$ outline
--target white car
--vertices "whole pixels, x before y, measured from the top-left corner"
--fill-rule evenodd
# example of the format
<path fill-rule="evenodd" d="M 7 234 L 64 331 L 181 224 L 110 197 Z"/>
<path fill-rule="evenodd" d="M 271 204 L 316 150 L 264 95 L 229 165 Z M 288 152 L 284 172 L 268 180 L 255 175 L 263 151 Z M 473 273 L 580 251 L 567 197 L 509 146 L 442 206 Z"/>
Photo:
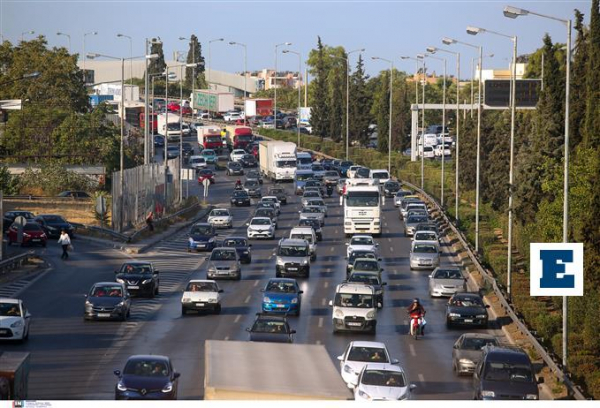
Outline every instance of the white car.
<path fill-rule="evenodd" d="M 422 242 L 423 241 L 435 241 L 441 243 L 440 241 L 440 237 L 438 235 L 435 231 L 425 230 L 427 231 L 415 231 L 412 238 L 412 241 Z"/>
<path fill-rule="evenodd" d="M 347 257 L 349 257 L 352 252 L 357 250 L 364 251 L 371 251 L 378 255 L 378 248 L 379 244 L 375 242 L 372 236 L 368 235 L 354 235 L 351 239 L 349 243 L 346 243 L 347 247 Z"/>
<path fill-rule="evenodd" d="M 272 203 L 274 204 L 278 214 L 280 214 L 281 210 L 281 206 L 279 201 L 277 197 L 275 196 L 263 196 L 259 202 L 260 203 Z"/>
<path fill-rule="evenodd" d="M 435 157 L 442 157 L 442 155 L 447 156 L 451 156 L 451 148 L 452 144 L 449 142 L 444 143 L 446 144 L 439 144 L 435 146 L 435 150 L 434 153 Z"/>
<path fill-rule="evenodd" d="M 240 119 L 244 119 L 244 115 L 242 112 L 238 112 L 234 111 L 232 112 L 228 112 L 223 115 L 223 117 L 224 121 L 228 122 L 235 121 Z"/>
<path fill-rule="evenodd" d="M 233 218 L 229 210 L 225 208 L 217 208 L 210 211 L 207 222 L 216 228 L 222 227 L 223 228 L 232 228 L 233 224 Z"/>
<path fill-rule="evenodd" d="M 241 160 L 243 156 L 247 154 L 247 153 L 245 150 L 241 149 L 235 149 L 231 152 L 230 157 L 230 161 L 232 161 L 236 162 Z"/>
<path fill-rule="evenodd" d="M 398 364 L 398 360 L 392 360 L 385 344 L 381 342 L 361 341 L 353 341 L 348 344 L 343 354 L 337 357 L 340 363 L 340 370 L 342 378 L 347 385 L 354 385 L 358 383 L 358 378 L 364 366 L 370 363 L 377 363 Z"/>
<path fill-rule="evenodd" d="M 24 341 L 28 339 L 31 316 L 21 299 L 5 298 L 0 298 L 0 340 L 17 340 Z"/>
<path fill-rule="evenodd" d="M 383 169 L 378 169 L 374 170 L 370 170 L 369 178 L 370 176 L 370 178 L 378 180 L 380 185 L 382 185 L 386 183 L 386 182 L 390 180 L 390 176 L 387 170 Z"/>
<path fill-rule="evenodd" d="M 218 314 L 221 310 L 221 298 L 220 294 L 224 291 L 219 288 L 216 282 L 212 280 L 191 280 L 184 291 L 181 299 L 182 311 L 182 315 L 184 315 L 189 311 L 202 311 L 209 310 Z"/>
<path fill-rule="evenodd" d="M 270 218 L 266 217 L 253 217 L 250 222 L 246 224 L 247 226 L 247 239 L 257 238 L 274 239 L 275 233 L 275 227 Z"/>
<path fill-rule="evenodd" d="M 355 178 L 356 171 L 363 166 L 356 165 L 352 165 L 354 166 L 350 166 L 347 171 L 347 178 Z"/>
<path fill-rule="evenodd" d="M 207 165 L 206 160 L 204 156 L 194 155 L 190 157 L 188 163 L 192 169 L 202 169 L 207 167 Z"/>
<path fill-rule="evenodd" d="M 417 386 L 409 383 L 403 369 L 397 365 L 381 363 L 369 363 L 364 366 L 359 375 L 357 383 L 352 386 L 354 393 L 355 400 L 360 401 L 388 401 L 407 400 L 412 399 L 412 391 Z"/>

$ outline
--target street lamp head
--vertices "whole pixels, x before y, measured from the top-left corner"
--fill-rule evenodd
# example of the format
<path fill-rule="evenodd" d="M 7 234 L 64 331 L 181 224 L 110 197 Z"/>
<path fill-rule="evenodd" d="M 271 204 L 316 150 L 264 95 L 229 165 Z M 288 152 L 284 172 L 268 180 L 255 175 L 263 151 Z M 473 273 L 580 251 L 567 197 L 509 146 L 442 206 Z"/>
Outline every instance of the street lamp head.
<path fill-rule="evenodd" d="M 468 26 L 466 30 L 467 33 L 471 35 L 476 35 L 480 33 L 484 33 L 485 31 L 485 29 L 480 28 L 472 26 Z"/>
<path fill-rule="evenodd" d="M 119 33 L 118 32 L 117 37 L 125 37 L 125 35 L 121 33 Z"/>
<path fill-rule="evenodd" d="M 230 45 L 235 45 L 238 43 L 234 41 L 230 41 L 229 44 Z"/>
<path fill-rule="evenodd" d="M 506 6 L 503 11 L 504 16 L 510 18 L 515 19 L 519 16 L 524 16 L 529 14 L 530 13 L 526 10 L 519 8 L 511 6 Z"/>
<path fill-rule="evenodd" d="M 100 55 L 96 53 L 87 53 L 86 57 L 90 59 L 93 59 L 99 57 Z"/>
<path fill-rule="evenodd" d="M 281 50 L 283 51 L 281 52 L 286 54 L 290 52 L 290 50 Z"/>
<path fill-rule="evenodd" d="M 443 43 L 447 45 L 455 44 L 457 41 L 453 39 L 446 37 L 445 36 L 442 40 Z"/>
<path fill-rule="evenodd" d="M 428 55 L 426 54 L 417 54 L 416 57 L 418 59 L 423 59 Z"/>
<path fill-rule="evenodd" d="M 286 42 L 285 41 L 284 45 L 288 46 L 293 44 L 290 42 Z"/>
<path fill-rule="evenodd" d="M 197 63 L 189 63 L 184 65 L 186 66 L 184 67 L 191 68 L 195 68 L 203 64 Z"/>
<path fill-rule="evenodd" d="M 187 40 L 188 38 L 180 36 L 179 39 L 180 40 Z"/>
<path fill-rule="evenodd" d="M 374 60 L 379 60 L 380 58 L 381 57 L 372 56 L 371 59 Z"/>
<path fill-rule="evenodd" d="M 426 48 L 426 51 L 430 53 L 434 53 L 438 51 L 438 48 L 431 46 L 430 46 Z"/>

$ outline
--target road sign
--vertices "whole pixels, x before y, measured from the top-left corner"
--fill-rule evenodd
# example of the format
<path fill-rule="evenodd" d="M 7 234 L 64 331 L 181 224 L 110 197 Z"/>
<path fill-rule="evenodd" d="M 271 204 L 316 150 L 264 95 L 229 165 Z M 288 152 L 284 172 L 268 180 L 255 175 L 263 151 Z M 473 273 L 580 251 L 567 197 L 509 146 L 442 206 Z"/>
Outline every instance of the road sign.
<path fill-rule="evenodd" d="M 106 198 L 103 196 L 98 196 L 96 200 L 96 204 L 95 208 L 97 213 L 101 215 L 105 214 L 106 212 Z"/>
<path fill-rule="evenodd" d="M 181 169 L 181 179 L 184 180 L 194 180 L 195 176 L 195 170 L 193 169 Z"/>
<path fill-rule="evenodd" d="M 510 80 L 486 80 L 484 84 L 485 88 L 485 105 L 492 107 L 509 107 L 510 93 Z M 541 80 L 537 79 L 522 79 L 516 81 L 516 108 L 531 107 L 535 107 L 538 103 L 541 86 Z"/>
<path fill-rule="evenodd" d="M 16 226 L 17 232 L 17 243 L 21 244 L 23 241 L 23 228 L 26 223 L 27 223 L 27 219 L 22 216 L 17 216 L 12 224 Z"/>
<path fill-rule="evenodd" d="M 21 216 L 17 216 L 14 221 L 14 225 L 15 224 L 22 227 L 23 226 L 27 223 L 27 219 L 25 217 Z"/>

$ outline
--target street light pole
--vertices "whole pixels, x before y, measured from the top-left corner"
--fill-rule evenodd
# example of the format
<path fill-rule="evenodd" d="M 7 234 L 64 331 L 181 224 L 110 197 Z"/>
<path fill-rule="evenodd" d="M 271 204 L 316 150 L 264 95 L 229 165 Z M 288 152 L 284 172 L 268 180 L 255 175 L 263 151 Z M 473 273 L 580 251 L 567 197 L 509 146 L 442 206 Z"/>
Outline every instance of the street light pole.
<path fill-rule="evenodd" d="M 519 16 L 534 15 L 540 17 L 557 21 L 565 25 L 567 30 L 566 61 L 565 105 L 564 162 L 563 209 L 563 235 L 562 239 L 564 243 L 568 243 L 568 225 L 569 217 L 568 213 L 569 205 L 569 140 L 570 130 L 569 126 L 570 120 L 570 74 L 571 52 L 571 20 L 558 18 L 510 6 L 504 7 L 504 16 L 511 18 L 515 18 Z M 564 367 L 568 366 L 568 297 L 563 296 L 563 333 L 562 346 L 563 350 L 562 361 Z"/>
<path fill-rule="evenodd" d="M 117 37 L 121 38 L 125 38 L 129 39 L 130 45 L 130 86 L 131 100 L 133 100 L 133 58 L 132 41 L 132 37 L 128 35 L 122 34 L 117 34 Z M 124 91 L 123 93 L 122 91 L 123 95 L 124 97 Z"/>
<path fill-rule="evenodd" d="M 30 34 L 31 35 L 35 34 L 35 31 L 31 30 L 29 31 L 25 31 L 21 33 L 21 42 L 25 41 L 24 40 L 24 36 L 27 34 Z"/>
<path fill-rule="evenodd" d="M 68 39 L 69 49 L 69 53 L 71 53 L 71 36 L 68 34 L 60 32 L 57 32 L 57 35 L 60 36 L 66 36 Z"/>
<path fill-rule="evenodd" d="M 83 64 L 84 82 L 84 86 L 87 82 L 86 79 L 86 55 L 87 57 L 86 50 L 86 36 L 91 35 L 96 35 L 99 33 L 96 31 L 92 31 L 90 32 L 84 33 L 83 38 Z"/>
<path fill-rule="evenodd" d="M 246 126 L 247 122 L 246 112 L 246 108 L 247 86 L 247 48 L 246 44 L 241 43 L 232 41 L 228 43 L 231 45 L 235 45 L 242 46 L 244 50 L 244 95 L 243 99 L 244 105 L 244 126 Z"/>
<path fill-rule="evenodd" d="M 274 107 L 273 111 L 274 119 L 275 130 L 277 127 L 277 121 L 276 123 L 277 118 L 276 113 L 277 115 L 277 82 L 278 60 L 278 53 L 277 51 L 278 47 L 283 46 L 288 46 L 293 44 L 290 42 L 283 42 L 285 43 L 280 43 L 275 45 L 275 58 L 274 81 Z"/>
<path fill-rule="evenodd" d="M 419 102 L 418 90 L 419 84 L 418 78 L 419 70 L 419 62 L 422 62 L 421 59 L 408 56 L 401 56 L 400 58 L 404 60 L 412 60 L 416 61 L 415 75 L 414 79 L 415 85 L 415 101 L 417 113 L 417 129 L 418 127 Z M 415 136 L 411 135 L 411 161 L 416 161 L 417 147 L 416 134 L 418 131 L 418 129 L 415 130 Z M 425 70 L 425 67 L 422 68 Z"/>
<path fill-rule="evenodd" d="M 219 38 L 217 39 L 209 40 L 208 44 L 208 78 L 207 83 L 208 89 L 211 89 L 210 85 L 211 65 L 211 44 L 214 42 L 220 42 L 224 41 L 224 38 Z"/>
<path fill-rule="evenodd" d="M 389 101 L 389 119 L 388 128 L 389 126 L 388 133 L 388 172 L 391 178 L 391 154 L 392 146 L 391 148 L 392 140 L 392 118 L 393 110 L 392 112 L 393 104 L 393 70 L 394 68 L 392 60 L 387 59 L 379 57 L 370 57 L 374 60 L 381 60 L 390 63 L 390 79 L 389 90 L 390 94 Z"/>
<path fill-rule="evenodd" d="M 298 74 L 297 78 L 298 78 L 297 84 L 298 92 L 298 114 L 296 127 L 297 129 L 297 145 L 299 148 L 300 144 L 300 130 L 299 121 L 300 117 L 301 97 L 300 77 L 301 71 L 301 53 L 295 51 L 289 50 L 283 50 L 283 53 L 291 53 L 297 55 L 298 59 Z"/>

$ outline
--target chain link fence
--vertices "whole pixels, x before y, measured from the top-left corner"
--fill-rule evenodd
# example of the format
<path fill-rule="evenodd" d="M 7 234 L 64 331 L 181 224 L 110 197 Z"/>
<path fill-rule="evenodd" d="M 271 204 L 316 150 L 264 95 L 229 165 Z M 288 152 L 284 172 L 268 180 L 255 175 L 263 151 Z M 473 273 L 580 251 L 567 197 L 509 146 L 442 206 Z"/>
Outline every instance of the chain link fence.
<path fill-rule="evenodd" d="M 167 161 L 167 168 L 161 164 L 150 164 L 124 170 L 122 184 L 120 171 L 113 172 L 112 195 L 112 227 L 114 231 L 122 232 L 127 229 L 144 223 L 148 214 L 152 212 L 155 219 L 161 218 L 174 210 L 179 201 L 180 176 L 181 174 L 179 157 Z"/>

